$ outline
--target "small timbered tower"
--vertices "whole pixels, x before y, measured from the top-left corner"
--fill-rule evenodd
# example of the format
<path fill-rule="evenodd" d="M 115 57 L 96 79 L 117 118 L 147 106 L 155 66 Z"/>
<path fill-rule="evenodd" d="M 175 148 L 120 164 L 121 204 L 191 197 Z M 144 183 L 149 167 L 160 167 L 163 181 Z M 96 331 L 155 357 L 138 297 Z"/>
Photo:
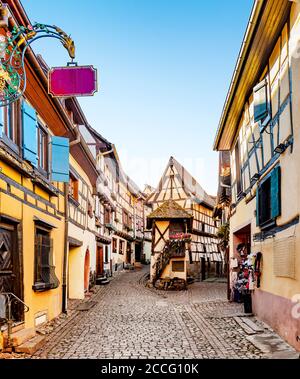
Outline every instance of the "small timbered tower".
<path fill-rule="evenodd" d="M 192 216 L 173 200 L 169 199 L 147 217 L 147 228 L 152 230 L 152 253 L 150 279 L 155 286 L 157 280 L 162 279 L 163 286 L 173 284 L 174 279 L 178 282 L 175 284 L 183 288 L 186 286 L 187 278 L 187 268 L 189 257 L 191 237 Z"/>

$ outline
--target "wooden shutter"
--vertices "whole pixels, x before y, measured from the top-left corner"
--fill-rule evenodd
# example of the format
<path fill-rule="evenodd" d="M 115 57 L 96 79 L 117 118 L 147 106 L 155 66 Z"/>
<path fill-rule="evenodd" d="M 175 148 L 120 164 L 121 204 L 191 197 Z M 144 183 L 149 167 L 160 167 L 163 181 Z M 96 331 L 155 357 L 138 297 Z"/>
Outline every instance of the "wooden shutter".
<path fill-rule="evenodd" d="M 23 101 L 22 111 L 23 129 L 23 158 L 28 161 L 36 167 L 38 162 L 37 145 L 37 125 L 38 127 L 37 120 L 36 111 L 30 105 Z"/>
<path fill-rule="evenodd" d="M 53 136 L 51 140 L 52 150 L 51 176 L 52 181 L 69 183 L 69 179 L 70 179 L 69 175 L 70 171 L 69 162 L 69 138 L 59 137 Z"/>
<path fill-rule="evenodd" d="M 260 226 L 261 222 L 261 209 L 260 205 L 261 203 L 261 199 L 262 191 L 261 186 L 258 186 L 256 193 L 256 225 L 259 226 Z"/>
<path fill-rule="evenodd" d="M 0 107 L 0 138 L 2 138 L 3 132 L 4 123 L 3 116 L 3 109 L 4 108 Z"/>
<path fill-rule="evenodd" d="M 257 122 L 263 120 L 268 114 L 268 106 L 267 85 L 267 80 L 265 79 L 256 86 L 253 91 L 254 91 L 254 122 Z"/>
<path fill-rule="evenodd" d="M 281 212 L 281 175 L 280 166 L 278 166 L 272 171 L 271 176 L 271 215 L 272 219 L 274 219 L 279 216 L 280 216 Z"/>

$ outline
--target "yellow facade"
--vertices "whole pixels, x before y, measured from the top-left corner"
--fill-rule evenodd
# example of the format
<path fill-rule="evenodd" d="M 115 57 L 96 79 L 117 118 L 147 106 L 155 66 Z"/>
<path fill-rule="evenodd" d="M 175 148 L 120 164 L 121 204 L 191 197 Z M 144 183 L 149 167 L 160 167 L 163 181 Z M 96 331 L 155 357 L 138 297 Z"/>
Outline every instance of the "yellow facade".
<path fill-rule="evenodd" d="M 24 180 L 24 176 L 18 172 L 7 163 L 0 160 L 1 185 L 0 194 L 0 211 L 1 219 L 0 223 L 4 228 L 13 218 L 13 223 L 17 223 L 20 231 L 18 247 L 22 253 L 23 260 L 21 264 L 23 267 L 23 276 L 21 285 L 23 288 L 23 300 L 30 310 L 25 316 L 24 322 L 26 328 L 38 326 L 39 318 L 43 313 L 45 320 L 50 320 L 57 316 L 61 313 L 61 307 L 62 295 L 61 286 L 55 289 L 40 293 L 34 292 L 32 288 L 34 281 L 35 241 L 35 217 L 54 227 L 51 230 L 51 237 L 53 240 L 53 255 L 56 275 L 61 281 L 62 275 L 64 249 L 64 219 L 63 215 L 58 214 L 58 202 L 63 208 L 64 200 L 63 194 L 59 194 L 58 198 L 51 197 L 38 187 L 33 188 L 28 179 Z M 46 210 L 51 208 L 54 214 Z M 23 179 L 26 185 L 23 185 Z"/>

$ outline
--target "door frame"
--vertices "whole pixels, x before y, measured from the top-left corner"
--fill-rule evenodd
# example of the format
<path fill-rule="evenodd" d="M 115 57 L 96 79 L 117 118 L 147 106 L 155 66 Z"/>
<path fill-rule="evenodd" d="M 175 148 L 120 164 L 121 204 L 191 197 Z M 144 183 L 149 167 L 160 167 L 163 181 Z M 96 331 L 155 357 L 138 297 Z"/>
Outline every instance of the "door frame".
<path fill-rule="evenodd" d="M 84 292 L 89 292 L 90 272 L 90 253 L 89 249 L 87 249 L 85 254 L 84 263 Z"/>
<path fill-rule="evenodd" d="M 103 246 L 98 245 L 97 247 L 96 262 L 96 275 L 99 276 L 104 274 L 104 246 L 102 245 Z M 100 267 L 100 271 L 99 269 Z"/>
<path fill-rule="evenodd" d="M 15 276 L 15 280 L 12 287 L 12 292 L 24 302 L 24 283 L 23 250 L 23 232 L 22 225 L 21 221 L 10 217 L 5 215 L 0 215 L 0 228 L 4 230 L 10 231 L 12 234 L 12 253 L 11 257 L 13 265 L 13 275 Z M 24 322 L 25 318 L 24 312 L 24 308 L 20 303 L 18 311 L 18 318 L 17 322 Z"/>

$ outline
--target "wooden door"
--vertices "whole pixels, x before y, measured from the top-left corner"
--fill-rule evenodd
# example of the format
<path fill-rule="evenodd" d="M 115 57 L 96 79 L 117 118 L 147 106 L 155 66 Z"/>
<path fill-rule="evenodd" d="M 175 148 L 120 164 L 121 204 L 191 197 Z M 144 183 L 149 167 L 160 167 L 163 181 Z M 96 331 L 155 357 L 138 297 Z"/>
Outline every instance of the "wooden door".
<path fill-rule="evenodd" d="M 20 269 L 19 264 L 19 259 L 17 246 L 16 239 L 16 232 L 14 227 L 10 227 L 6 228 L 0 227 L 0 293 L 12 293 L 18 297 L 22 300 L 21 287 Z M 12 316 L 14 321 L 22 321 L 24 316 L 24 311 L 23 306 L 19 303 L 13 301 L 12 308 Z"/>
<path fill-rule="evenodd" d="M 85 292 L 88 292 L 89 290 L 89 285 L 90 267 L 90 254 L 88 249 L 86 252 L 84 266 L 84 288 Z"/>
<path fill-rule="evenodd" d="M 142 250 L 142 248 L 140 243 L 136 243 L 138 244 L 135 244 L 135 261 L 137 262 L 141 262 L 142 254 L 141 256 Z"/>
<path fill-rule="evenodd" d="M 98 246 L 97 249 L 97 260 L 96 264 L 97 266 L 96 268 L 97 276 L 103 275 L 104 271 L 104 257 L 103 248 L 102 246 Z"/>

